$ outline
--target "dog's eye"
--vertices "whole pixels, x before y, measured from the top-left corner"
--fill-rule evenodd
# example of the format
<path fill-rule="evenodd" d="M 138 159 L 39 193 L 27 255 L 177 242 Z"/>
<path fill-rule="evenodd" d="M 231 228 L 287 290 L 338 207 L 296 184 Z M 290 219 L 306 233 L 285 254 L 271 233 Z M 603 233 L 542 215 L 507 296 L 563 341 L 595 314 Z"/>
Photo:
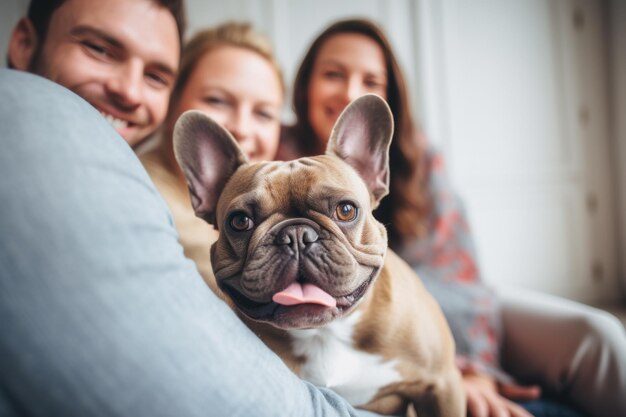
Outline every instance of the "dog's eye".
<path fill-rule="evenodd" d="M 351 221 L 355 219 L 357 215 L 357 208 L 353 204 L 346 202 L 342 202 L 337 205 L 335 212 L 336 218 L 340 221 L 346 222 Z"/>
<path fill-rule="evenodd" d="M 254 227 L 254 223 L 252 219 L 242 212 L 238 212 L 231 215 L 229 223 L 230 227 L 235 231 L 240 232 L 249 231 Z"/>

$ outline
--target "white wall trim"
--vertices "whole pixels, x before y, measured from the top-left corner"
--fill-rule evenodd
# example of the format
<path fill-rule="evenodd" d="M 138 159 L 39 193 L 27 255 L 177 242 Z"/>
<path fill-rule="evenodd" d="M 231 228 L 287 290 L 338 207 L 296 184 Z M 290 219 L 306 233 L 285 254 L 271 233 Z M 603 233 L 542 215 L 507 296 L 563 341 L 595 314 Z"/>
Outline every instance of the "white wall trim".
<path fill-rule="evenodd" d="M 415 78 L 414 106 L 417 111 L 422 127 L 430 142 L 437 146 L 446 155 L 450 153 L 450 147 L 449 116 L 447 102 L 446 66 L 444 52 L 446 48 L 443 26 L 443 1 L 419 0 L 412 4 L 413 24 L 414 53 L 416 68 L 412 74 Z"/>
<path fill-rule="evenodd" d="M 611 99 L 612 135 L 614 149 L 613 153 L 616 179 L 617 205 L 617 219 L 619 226 L 618 259 L 620 259 L 619 272 L 622 294 L 622 299 L 626 301 L 626 166 L 624 162 L 626 158 L 626 34 L 626 3 L 622 0 L 611 0 L 609 4 L 610 34 L 610 54 L 611 58 L 610 67 L 611 73 L 612 95 Z"/>

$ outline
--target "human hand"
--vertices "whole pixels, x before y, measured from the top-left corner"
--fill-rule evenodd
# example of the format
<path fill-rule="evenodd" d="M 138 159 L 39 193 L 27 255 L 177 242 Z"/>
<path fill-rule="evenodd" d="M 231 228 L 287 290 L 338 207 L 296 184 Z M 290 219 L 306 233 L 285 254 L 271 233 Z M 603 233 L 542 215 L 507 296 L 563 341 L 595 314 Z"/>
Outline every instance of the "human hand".
<path fill-rule="evenodd" d="M 513 384 L 502 385 L 498 386 L 497 382 L 487 374 L 473 373 L 463 375 L 463 383 L 466 391 L 467 403 L 467 415 L 470 417 L 532 417 L 532 415 L 520 406 L 510 400 L 533 400 L 540 396 L 540 389 L 536 386 L 525 387 Z"/>

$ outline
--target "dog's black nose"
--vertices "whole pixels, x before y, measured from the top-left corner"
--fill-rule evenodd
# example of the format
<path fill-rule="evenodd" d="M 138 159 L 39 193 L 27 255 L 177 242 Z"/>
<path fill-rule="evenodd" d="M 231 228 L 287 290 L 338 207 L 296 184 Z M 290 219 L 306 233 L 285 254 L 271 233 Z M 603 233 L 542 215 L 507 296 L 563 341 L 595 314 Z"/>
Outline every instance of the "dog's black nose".
<path fill-rule="evenodd" d="M 311 226 L 304 224 L 295 224 L 293 225 L 289 225 L 280 230 L 275 239 L 275 243 L 278 245 L 296 246 L 301 249 L 317 241 L 319 237 L 318 233 Z"/>

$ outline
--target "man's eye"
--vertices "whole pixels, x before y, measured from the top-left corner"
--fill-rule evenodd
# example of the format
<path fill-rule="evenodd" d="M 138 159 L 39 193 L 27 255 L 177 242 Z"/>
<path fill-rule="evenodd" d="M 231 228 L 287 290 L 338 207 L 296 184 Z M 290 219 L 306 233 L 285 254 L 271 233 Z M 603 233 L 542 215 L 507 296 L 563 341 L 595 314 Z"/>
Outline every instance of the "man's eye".
<path fill-rule="evenodd" d="M 335 211 L 335 215 L 338 221 L 347 222 L 354 220 L 357 216 L 357 208 L 352 204 L 348 202 L 342 202 L 337 205 Z"/>
<path fill-rule="evenodd" d="M 92 42 L 87 41 L 83 41 L 82 44 L 84 47 L 88 49 L 88 51 L 94 55 L 105 57 L 109 56 L 109 52 L 106 47 L 100 45 Z"/>
<path fill-rule="evenodd" d="M 159 74 L 155 73 L 147 73 L 146 76 L 149 82 L 157 86 L 162 87 L 169 87 L 170 83 L 167 79 Z"/>
<path fill-rule="evenodd" d="M 232 229 L 237 232 L 242 232 L 251 230 L 254 226 L 254 221 L 243 212 L 237 212 L 230 216 L 229 224 Z"/>

